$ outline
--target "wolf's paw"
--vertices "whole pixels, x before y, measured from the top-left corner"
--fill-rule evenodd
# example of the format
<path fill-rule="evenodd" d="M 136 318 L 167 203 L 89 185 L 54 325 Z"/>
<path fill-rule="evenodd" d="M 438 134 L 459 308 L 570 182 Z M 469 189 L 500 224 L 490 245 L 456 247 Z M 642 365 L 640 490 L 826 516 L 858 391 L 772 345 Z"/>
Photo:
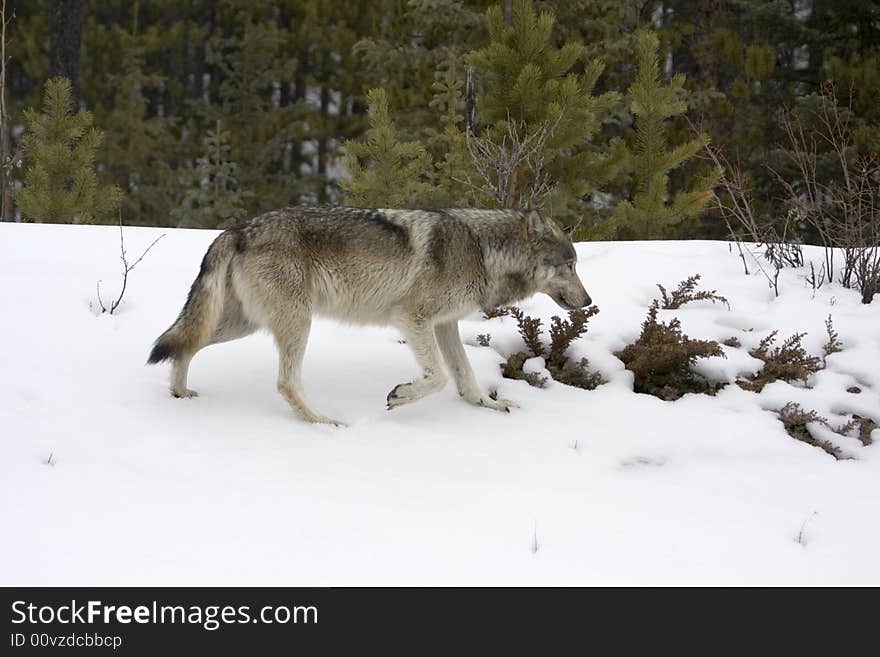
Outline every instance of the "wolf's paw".
<path fill-rule="evenodd" d="M 519 404 L 514 401 L 502 398 L 494 398 L 488 394 L 484 394 L 479 396 L 475 396 L 471 398 L 465 397 L 466 401 L 477 406 L 479 406 L 509 413 L 511 408 L 518 408 Z"/>
<path fill-rule="evenodd" d="M 194 390 L 188 389 L 179 390 L 171 389 L 171 393 L 173 397 L 178 398 L 182 398 L 184 399 L 198 397 L 198 392 Z"/>
<path fill-rule="evenodd" d="M 324 416 L 319 415 L 315 415 L 304 418 L 307 421 L 314 424 L 324 424 L 344 428 L 348 426 L 347 424 L 341 421 L 331 418 Z"/>
<path fill-rule="evenodd" d="M 412 394 L 414 385 L 411 383 L 403 383 L 396 386 L 389 393 L 386 399 L 388 411 L 389 410 L 413 401 L 417 398 Z"/>

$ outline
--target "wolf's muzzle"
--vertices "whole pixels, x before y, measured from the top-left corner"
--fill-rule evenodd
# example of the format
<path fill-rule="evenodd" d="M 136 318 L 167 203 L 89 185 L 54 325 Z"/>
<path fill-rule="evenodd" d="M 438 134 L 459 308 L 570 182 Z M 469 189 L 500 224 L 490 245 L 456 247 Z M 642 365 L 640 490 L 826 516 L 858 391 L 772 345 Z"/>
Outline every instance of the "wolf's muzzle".
<path fill-rule="evenodd" d="M 569 311 L 574 310 L 581 308 L 586 307 L 592 304 L 592 298 L 587 294 L 581 303 L 574 304 L 569 301 L 566 297 L 562 296 L 555 299 L 558 305 Z"/>

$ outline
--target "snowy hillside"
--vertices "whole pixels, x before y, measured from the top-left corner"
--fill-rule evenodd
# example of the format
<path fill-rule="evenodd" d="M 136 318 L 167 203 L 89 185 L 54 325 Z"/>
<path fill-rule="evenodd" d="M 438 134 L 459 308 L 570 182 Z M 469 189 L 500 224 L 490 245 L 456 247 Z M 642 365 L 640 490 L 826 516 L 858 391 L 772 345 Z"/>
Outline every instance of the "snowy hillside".
<path fill-rule="evenodd" d="M 167 392 L 167 366 L 144 366 L 151 342 L 175 319 L 214 232 L 126 228 L 126 247 L 135 257 L 162 232 L 168 233 L 133 271 L 118 315 L 95 313 L 97 280 L 106 300 L 120 285 L 118 228 L 0 224 L 0 305 L 3 309 L 0 397 L 0 585 L 56 585 L 627 584 L 880 584 L 880 430 L 869 447 L 854 438 L 831 436 L 848 459 L 839 460 L 788 435 L 773 411 L 793 400 L 841 425 L 852 412 L 880 422 L 880 300 L 864 307 L 856 292 L 828 285 L 813 293 L 797 270 L 783 271 L 778 300 L 760 274 L 745 275 L 739 257 L 722 242 L 579 243 L 579 273 L 600 311 L 575 347 L 609 382 L 590 392 L 551 382 L 545 390 L 500 377 L 500 353 L 521 349 L 513 319 L 467 318 L 461 329 L 480 382 L 522 405 L 508 415 L 470 406 L 458 399 L 454 387 L 391 412 L 384 409 L 388 390 L 418 374 L 414 360 L 394 329 L 346 327 L 318 320 L 305 357 L 305 391 L 320 411 L 349 423 L 349 428 L 304 425 L 275 390 L 276 352 L 266 333 L 208 348 L 194 359 L 189 380 L 201 397 L 175 400 Z M 728 381 L 761 365 L 747 352 L 774 328 L 784 337 L 805 330 L 807 351 L 821 356 L 829 312 L 844 346 L 806 386 L 777 382 L 754 394 L 730 384 L 716 396 L 688 395 L 675 403 L 633 393 L 631 375 L 612 354 L 637 337 L 658 282 L 669 288 L 696 272 L 732 306 L 699 302 L 660 315 L 680 318 L 688 336 L 721 341 L 736 336 L 743 346 L 700 364 L 702 373 Z M 545 319 L 563 312 L 544 296 L 520 304 L 530 314 Z M 492 334 L 491 347 L 477 346 L 477 334 Z"/>

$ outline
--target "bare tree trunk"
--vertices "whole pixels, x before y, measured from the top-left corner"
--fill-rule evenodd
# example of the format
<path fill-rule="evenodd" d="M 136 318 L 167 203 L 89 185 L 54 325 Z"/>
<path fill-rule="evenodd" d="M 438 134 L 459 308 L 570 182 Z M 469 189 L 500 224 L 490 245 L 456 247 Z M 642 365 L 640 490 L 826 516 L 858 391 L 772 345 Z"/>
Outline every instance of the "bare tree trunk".
<path fill-rule="evenodd" d="M 503 16 L 505 25 L 509 26 L 513 26 L 513 5 L 512 0 L 504 0 L 502 10 L 503 8 Z"/>
<path fill-rule="evenodd" d="M 52 0 L 50 7 L 50 17 L 49 21 L 50 33 L 50 77 L 61 76 L 68 78 L 72 86 L 72 97 L 75 108 L 79 104 L 79 79 L 83 8 L 83 0 Z"/>
<path fill-rule="evenodd" d="M 473 67 L 468 65 L 467 70 L 465 100 L 465 129 L 467 134 L 472 135 L 476 134 L 476 122 L 475 118 L 476 104 L 476 96 L 473 78 Z"/>
<path fill-rule="evenodd" d="M 327 82 L 322 82 L 320 96 L 321 133 L 318 142 L 318 174 L 320 186 L 318 190 L 318 198 L 319 202 L 323 203 L 327 202 L 328 198 L 327 190 L 328 186 L 326 177 L 327 171 L 327 162 L 329 149 L 328 144 L 329 140 L 326 129 L 327 121 L 329 114 L 330 94 L 330 90 Z"/>
<path fill-rule="evenodd" d="M 7 25 L 6 10 L 6 0 L 2 0 L 2 7 L 0 7 L 0 145 L 0 196 L 0 221 L 11 221 L 11 194 L 9 187 L 11 158 L 9 143 L 9 130 L 5 96 L 6 84 L 6 29 Z"/>
<path fill-rule="evenodd" d="M 310 69 L 309 53 L 307 48 L 304 47 L 298 51 L 297 58 L 299 63 L 294 74 L 294 84 L 291 104 L 300 107 L 305 99 L 307 82 L 307 73 Z M 301 176 L 301 166 L 304 160 L 303 151 L 303 141 L 304 137 L 295 137 L 292 144 L 291 159 L 291 169 L 297 176 Z"/>

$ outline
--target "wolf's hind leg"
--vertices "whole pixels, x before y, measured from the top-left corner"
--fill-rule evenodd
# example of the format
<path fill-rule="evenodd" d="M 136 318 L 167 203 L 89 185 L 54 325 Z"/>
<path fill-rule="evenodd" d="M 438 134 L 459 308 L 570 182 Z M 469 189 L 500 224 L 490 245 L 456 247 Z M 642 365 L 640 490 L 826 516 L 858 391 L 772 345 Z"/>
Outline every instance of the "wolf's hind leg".
<path fill-rule="evenodd" d="M 387 403 L 389 410 L 401 405 L 414 401 L 443 388 L 448 380 L 448 376 L 444 370 L 438 349 L 433 327 L 426 322 L 419 320 L 409 320 L 399 325 L 418 363 L 423 368 L 422 377 L 411 382 L 399 384 L 387 395 Z"/>
<path fill-rule="evenodd" d="M 174 358 L 171 366 L 170 383 L 170 390 L 172 395 L 177 398 L 188 398 L 197 397 L 198 393 L 194 390 L 187 388 L 188 368 L 195 353 L 189 354 L 182 354 Z"/>
<path fill-rule="evenodd" d="M 235 298 L 226 301 L 221 312 L 220 319 L 207 342 L 203 344 L 197 343 L 182 348 L 179 354 L 173 358 L 172 363 L 170 381 L 170 389 L 173 396 L 179 398 L 190 398 L 199 396 L 197 392 L 187 387 L 188 369 L 191 362 L 196 353 L 206 346 L 213 344 L 234 340 L 248 335 L 254 332 L 257 327 L 248 321 L 241 311 L 241 306 Z"/>
<path fill-rule="evenodd" d="M 435 325 L 435 331 L 438 345 L 445 361 L 455 381 L 460 396 L 472 404 L 497 410 L 509 412 L 510 408 L 519 406 L 515 402 L 505 399 L 493 399 L 481 388 L 477 382 L 461 341 L 457 321 L 451 321 Z"/>
<path fill-rule="evenodd" d="M 308 339 L 311 321 L 308 311 L 304 310 L 289 322 L 272 329 L 279 352 L 279 370 L 277 386 L 278 391 L 287 401 L 296 413 L 308 422 L 345 426 L 344 423 L 322 415 L 311 408 L 304 396 L 301 378 L 302 361 Z"/>

